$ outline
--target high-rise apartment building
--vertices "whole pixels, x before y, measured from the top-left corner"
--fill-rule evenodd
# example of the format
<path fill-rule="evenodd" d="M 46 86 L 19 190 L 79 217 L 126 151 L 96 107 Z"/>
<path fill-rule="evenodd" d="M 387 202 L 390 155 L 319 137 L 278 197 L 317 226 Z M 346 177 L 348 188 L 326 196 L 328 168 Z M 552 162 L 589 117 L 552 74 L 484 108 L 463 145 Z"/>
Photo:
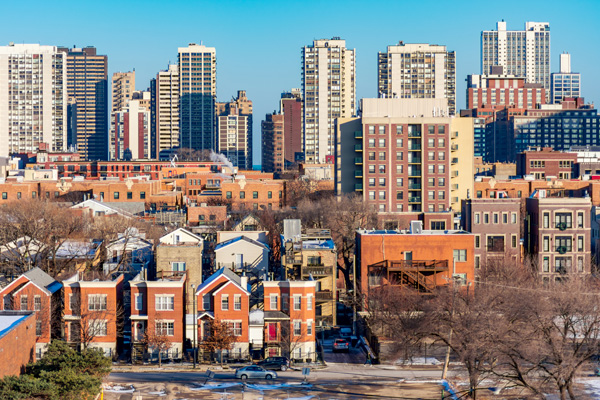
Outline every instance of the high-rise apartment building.
<path fill-rule="evenodd" d="M 66 55 L 67 71 L 67 91 L 69 100 L 68 113 L 69 125 L 68 123 L 67 146 L 74 146 L 79 154 L 87 160 L 106 160 L 108 156 L 107 146 L 108 138 L 108 86 L 107 55 L 97 55 L 96 48 L 91 46 L 83 48 L 57 48 Z"/>
<path fill-rule="evenodd" d="M 346 42 L 338 37 L 330 39 L 314 40 L 312 45 L 302 47 L 302 93 L 304 101 L 304 111 L 303 126 L 305 161 L 309 163 L 325 163 L 328 156 L 333 156 L 335 137 L 335 119 L 340 118 L 346 118 L 354 115 L 356 99 L 355 66 L 355 49 L 346 49 Z"/>
<path fill-rule="evenodd" d="M 178 48 L 178 59 L 180 86 L 180 139 L 179 144 L 181 148 L 189 148 L 197 150 L 210 149 L 216 149 L 216 129 L 215 112 L 216 90 L 216 48 L 191 43 L 188 47 Z"/>
<path fill-rule="evenodd" d="M 218 151 L 223 154 L 232 162 L 233 166 L 247 170 L 252 170 L 252 102 L 246 96 L 246 91 L 239 90 L 236 97 L 231 102 L 225 103 L 217 103 Z"/>
<path fill-rule="evenodd" d="M 44 46 L 36 44 L 12 44 L 0 47 L 0 156 L 7 156 L 11 153 L 36 151 L 39 143 L 48 143 L 53 151 L 65 151 L 67 146 L 67 70 L 66 55 L 53 46 Z"/>
<path fill-rule="evenodd" d="M 358 118 L 338 119 L 336 131 L 336 161 L 335 188 L 336 194 L 357 193 L 368 203 L 381 212 L 441 212 L 451 209 L 460 211 L 460 201 L 473 191 L 473 118 L 459 118 L 439 115 L 436 110 L 447 107 L 447 99 L 379 99 L 362 99 L 362 115 Z"/>
<path fill-rule="evenodd" d="M 281 173 L 295 162 L 303 161 L 302 144 L 302 99 L 300 89 L 292 89 L 292 91 L 282 93 L 280 103 L 279 113 L 267 114 L 265 119 L 262 123 L 262 167 L 263 171 Z"/>
<path fill-rule="evenodd" d="M 179 79 L 179 72 L 178 65 L 169 65 L 168 69 L 159 72 L 151 84 L 152 102 L 151 108 L 152 118 L 152 132 L 154 144 L 152 154 L 152 158 L 167 158 L 173 149 L 179 147 L 180 124 L 179 107 L 180 86 Z"/>
<path fill-rule="evenodd" d="M 135 71 L 131 71 L 129 72 L 122 72 L 114 73 L 112 79 L 112 103 L 111 112 L 119 111 L 125 108 L 127 104 L 133 97 L 133 93 L 135 90 Z"/>
<path fill-rule="evenodd" d="M 559 73 L 551 73 L 551 99 L 550 103 L 560 104 L 565 98 L 575 98 L 581 96 L 580 80 L 581 78 L 579 73 L 575 73 L 571 71 L 571 56 L 567 52 L 560 55 Z"/>
<path fill-rule="evenodd" d="M 109 146 L 110 160 L 131 160 L 148 159 L 150 156 L 150 147 L 151 143 L 150 132 L 150 111 L 144 107 L 140 106 L 140 100 L 134 99 L 129 101 L 127 106 L 122 109 L 111 114 L 111 129 L 109 141 Z"/>
<path fill-rule="evenodd" d="M 550 28 L 548 22 L 525 22 L 525 30 L 519 31 L 507 31 L 505 21 L 497 22 L 497 30 L 481 31 L 481 74 L 486 75 L 491 73 L 491 67 L 498 65 L 504 67 L 504 73 L 526 78 L 527 83 L 541 83 L 549 95 L 550 85 Z"/>
<path fill-rule="evenodd" d="M 439 99 L 444 98 L 448 99 L 448 110 L 441 111 L 454 116 L 456 109 L 456 60 L 454 51 L 447 51 L 446 46 L 423 44 L 405 44 L 401 41 L 398 45 L 388 46 L 386 52 L 378 52 L 378 88 L 380 97 L 405 98 L 434 98 Z"/>

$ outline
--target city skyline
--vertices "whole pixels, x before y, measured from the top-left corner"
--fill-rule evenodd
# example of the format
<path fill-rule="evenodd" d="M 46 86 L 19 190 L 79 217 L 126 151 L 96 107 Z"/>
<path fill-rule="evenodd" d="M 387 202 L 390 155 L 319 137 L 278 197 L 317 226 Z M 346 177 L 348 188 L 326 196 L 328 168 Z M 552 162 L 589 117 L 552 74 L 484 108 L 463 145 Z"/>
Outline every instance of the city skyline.
<path fill-rule="evenodd" d="M 260 132 L 260 124 L 266 114 L 277 109 L 281 92 L 301 87 L 301 49 L 316 39 L 338 36 L 346 41 L 347 47 L 356 49 L 356 71 L 357 99 L 377 97 L 377 53 L 398 42 L 440 44 L 456 52 L 457 74 L 457 110 L 465 107 L 466 75 L 480 73 L 480 40 L 482 31 L 495 29 L 496 22 L 504 19 L 511 30 L 522 29 L 526 21 L 548 22 L 552 31 L 550 72 L 558 72 L 559 54 L 569 52 L 573 58 L 572 70 L 582 74 L 582 95 L 589 102 L 597 103 L 600 81 L 595 73 L 599 55 L 588 50 L 590 43 L 597 42 L 598 33 L 591 28 L 600 6 L 592 1 L 575 1 L 567 7 L 552 7 L 559 2 L 505 3 L 500 11 L 472 2 L 463 2 L 451 8 L 438 6 L 436 2 L 423 2 L 417 6 L 404 2 L 374 2 L 366 6 L 360 2 L 329 3 L 319 2 L 306 2 L 284 5 L 272 2 L 248 3 L 234 1 L 219 3 L 179 1 L 165 5 L 155 1 L 119 3 L 108 1 L 100 8 L 94 7 L 94 20 L 82 17 L 89 11 L 87 5 L 66 1 L 49 4 L 33 1 L 6 5 L 10 15 L 28 15 L 29 24 L 25 27 L 16 19 L 9 19 L 0 29 L 5 45 L 10 42 L 72 47 L 95 46 L 100 54 L 108 55 L 108 74 L 136 70 L 136 90 L 146 90 L 156 73 L 177 62 L 177 48 L 196 42 L 215 48 L 217 55 L 217 101 L 228 101 L 240 90 L 246 90 L 248 97 L 254 104 L 254 132 Z M 152 21 L 159 17 L 164 21 L 173 21 L 172 29 L 158 28 Z M 254 143 L 255 165 L 260 161 L 260 138 L 255 134 Z M 275 57 L 265 58 L 260 46 L 276 49 Z M 398 15 L 398 19 L 385 23 L 381 16 Z M 198 16 L 193 20 L 183 24 L 181 16 Z M 423 16 L 426 11 L 429 18 L 410 18 L 410 14 Z M 128 37 L 136 37 L 137 41 L 123 41 Z"/>

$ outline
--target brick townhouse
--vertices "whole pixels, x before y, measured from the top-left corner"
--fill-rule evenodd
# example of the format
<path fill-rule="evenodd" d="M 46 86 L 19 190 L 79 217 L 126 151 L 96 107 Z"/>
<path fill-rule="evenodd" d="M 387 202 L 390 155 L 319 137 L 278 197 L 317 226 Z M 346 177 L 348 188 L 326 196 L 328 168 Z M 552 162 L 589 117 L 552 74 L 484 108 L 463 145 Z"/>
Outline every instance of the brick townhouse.
<path fill-rule="evenodd" d="M 28 363 L 36 361 L 36 335 L 35 331 L 36 317 L 34 311 L 0 311 L 0 379 L 6 376 L 19 376 L 23 371 L 25 367 Z"/>
<path fill-rule="evenodd" d="M 315 330 L 316 310 L 315 301 L 315 292 L 317 283 L 313 281 L 264 281 L 263 285 L 264 291 L 264 343 L 266 356 L 287 356 L 291 359 L 304 361 L 308 359 L 316 360 Z"/>
<path fill-rule="evenodd" d="M 123 326 L 124 312 L 122 302 L 124 279 L 122 274 L 111 280 L 85 279 L 79 272 L 63 281 L 64 291 L 64 339 L 70 344 L 76 347 L 87 347 L 103 349 L 105 356 L 117 356 L 117 341 Z"/>
<path fill-rule="evenodd" d="M 60 332 L 60 313 L 56 312 L 61 303 L 61 291 L 62 284 L 54 279 L 37 267 L 23 274 L 0 290 L 0 309 L 5 310 L 34 311 L 35 315 L 35 336 L 36 340 L 35 351 L 38 358 L 44 353 L 48 345 L 52 339 L 57 337 L 57 331 Z"/>
<path fill-rule="evenodd" d="M 235 344 L 223 355 L 235 359 L 244 359 L 248 357 L 249 345 L 249 304 L 250 290 L 247 277 L 239 276 L 227 268 L 221 268 L 203 282 L 196 290 L 198 317 L 197 316 L 198 330 L 198 336 L 200 344 L 210 335 L 209 323 L 211 319 L 227 323 L 236 339 Z"/>
<path fill-rule="evenodd" d="M 185 303 L 184 305 L 186 274 L 166 277 L 152 281 L 143 278 L 142 274 L 138 274 L 134 279 L 129 282 L 131 299 L 130 304 L 130 315 L 132 338 L 132 357 L 135 358 L 145 350 L 144 342 L 147 331 L 152 336 L 166 336 L 171 344 L 167 354 L 171 358 L 178 359 L 182 357 L 184 340 Z"/>

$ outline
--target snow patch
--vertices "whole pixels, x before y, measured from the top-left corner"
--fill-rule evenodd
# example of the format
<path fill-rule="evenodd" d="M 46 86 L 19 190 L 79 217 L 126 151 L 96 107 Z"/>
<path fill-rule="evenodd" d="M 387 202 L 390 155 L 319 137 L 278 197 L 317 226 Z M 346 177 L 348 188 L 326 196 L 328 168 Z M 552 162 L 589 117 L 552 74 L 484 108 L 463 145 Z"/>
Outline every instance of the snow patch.
<path fill-rule="evenodd" d="M 437 358 L 433 357 L 413 357 L 415 358 L 405 359 L 399 359 L 394 362 L 395 365 L 438 365 L 442 364 Z"/>
<path fill-rule="evenodd" d="M 198 387 L 190 388 L 190 390 L 211 390 L 224 389 L 232 387 L 241 385 L 241 383 L 233 382 L 224 382 L 222 383 L 208 383 Z"/>
<path fill-rule="evenodd" d="M 104 392 L 117 393 L 134 393 L 135 389 L 132 385 L 128 386 L 114 385 L 104 385 Z"/>

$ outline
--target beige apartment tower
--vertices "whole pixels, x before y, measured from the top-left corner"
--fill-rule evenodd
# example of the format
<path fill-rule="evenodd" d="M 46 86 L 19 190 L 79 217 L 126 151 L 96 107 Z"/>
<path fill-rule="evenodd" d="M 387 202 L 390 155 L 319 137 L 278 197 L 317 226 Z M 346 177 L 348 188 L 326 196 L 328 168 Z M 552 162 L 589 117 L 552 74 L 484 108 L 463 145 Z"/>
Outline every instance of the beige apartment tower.
<path fill-rule="evenodd" d="M 446 46 L 423 44 L 405 44 L 400 41 L 398 45 L 388 46 L 387 52 L 380 52 L 378 56 L 378 86 L 379 96 L 387 98 L 448 99 L 448 110 L 441 110 L 442 115 L 454 115 L 456 110 L 456 86 L 455 51 L 447 51 Z"/>
<path fill-rule="evenodd" d="M 231 102 L 225 103 L 217 103 L 217 119 L 218 151 L 226 156 L 232 163 L 236 167 L 240 169 L 252 170 L 252 102 L 246 96 L 246 91 L 238 90 L 236 98 L 233 98 Z"/>
<path fill-rule="evenodd" d="M 116 112 L 120 111 L 126 107 L 128 102 L 133 98 L 133 94 L 135 90 L 135 70 L 130 72 L 122 72 L 114 73 L 112 79 L 112 105 L 111 112 Z"/>
<path fill-rule="evenodd" d="M 179 102 L 180 94 L 179 71 L 177 64 L 169 65 L 168 69 L 159 72 L 151 84 L 153 86 L 151 90 L 153 97 L 154 129 L 156 138 L 154 158 L 164 159 L 168 157 L 174 149 L 179 147 L 180 124 L 180 114 Z"/>
<path fill-rule="evenodd" d="M 65 151 L 67 144 L 67 82 L 66 55 L 53 46 L 44 46 L 37 44 L 12 44 L 0 47 L 0 156 L 7 156 L 11 153 L 37 152 L 39 143 L 48 143 L 53 151 Z"/>
<path fill-rule="evenodd" d="M 303 113 L 303 127 L 305 162 L 310 163 L 324 163 L 334 156 L 335 128 L 335 122 L 337 118 L 345 118 L 353 116 L 355 112 L 356 94 L 355 69 L 355 49 L 346 49 L 346 42 L 338 37 L 330 39 L 315 40 L 312 45 L 302 48 L 302 93 L 304 102 Z"/>

